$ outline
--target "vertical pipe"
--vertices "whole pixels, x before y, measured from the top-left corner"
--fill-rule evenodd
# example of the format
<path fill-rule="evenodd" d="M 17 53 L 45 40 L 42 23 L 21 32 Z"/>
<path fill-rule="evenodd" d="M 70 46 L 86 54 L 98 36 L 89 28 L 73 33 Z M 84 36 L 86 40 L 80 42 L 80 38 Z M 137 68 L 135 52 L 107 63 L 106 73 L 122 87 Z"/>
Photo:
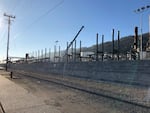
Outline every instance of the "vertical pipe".
<path fill-rule="evenodd" d="M 47 52 L 47 48 L 45 48 L 45 61 L 46 63 L 46 58 Z"/>
<path fill-rule="evenodd" d="M 67 43 L 67 52 L 66 53 L 67 61 L 68 63 L 68 41 Z"/>
<path fill-rule="evenodd" d="M 98 47 L 98 32 L 96 35 L 96 61 L 98 61 L 98 52 L 99 54 Z"/>
<path fill-rule="evenodd" d="M 72 61 L 74 61 L 74 55 L 73 46 L 73 42 L 72 45 L 72 51 L 71 49 L 72 53 L 71 51 L 72 55 Z"/>
<path fill-rule="evenodd" d="M 147 48 L 149 52 L 150 50 L 150 14 L 149 17 L 149 37 L 148 44 L 148 48 Z"/>
<path fill-rule="evenodd" d="M 138 27 L 135 27 L 135 31 L 134 42 L 134 50 L 133 55 L 134 53 L 134 58 L 132 59 L 138 59 L 139 61 L 140 57 L 140 51 L 139 53 L 140 44 L 138 34 Z M 138 58 L 136 58 L 136 51 L 138 54 Z"/>
<path fill-rule="evenodd" d="M 134 49 L 137 50 L 138 46 L 138 27 L 135 27 L 135 31 L 134 42 Z"/>
<path fill-rule="evenodd" d="M 74 53 L 75 57 L 74 55 L 74 60 L 76 63 L 76 39 L 75 41 L 75 49 Z"/>
<path fill-rule="evenodd" d="M 114 30 L 113 28 L 112 35 L 112 58 L 114 61 Z"/>
<path fill-rule="evenodd" d="M 32 60 L 32 51 L 30 54 L 30 60 Z"/>
<path fill-rule="evenodd" d="M 42 62 L 42 50 L 41 48 L 40 57 L 40 62 Z"/>
<path fill-rule="evenodd" d="M 82 62 L 81 53 L 82 49 L 81 51 L 82 46 L 82 42 L 80 40 L 80 62 L 81 60 Z"/>
<path fill-rule="evenodd" d="M 117 51 L 118 62 L 120 59 L 119 60 L 120 51 L 120 31 L 118 31 L 118 53 Z"/>
<path fill-rule="evenodd" d="M 55 63 L 56 51 L 56 45 L 54 45 L 54 61 Z"/>
<path fill-rule="evenodd" d="M 43 48 L 41 51 L 41 59 L 43 62 Z"/>
<path fill-rule="evenodd" d="M 34 55 L 34 61 L 36 57 L 36 51 L 33 51 Z"/>
<path fill-rule="evenodd" d="M 34 61 L 34 50 L 32 53 L 33 54 L 32 57 L 33 55 L 32 61 Z"/>
<path fill-rule="evenodd" d="M 102 60 L 103 62 L 104 54 L 104 35 L 102 35 Z"/>
<path fill-rule="evenodd" d="M 31 59 L 31 53 L 29 51 L 29 59 Z"/>
<path fill-rule="evenodd" d="M 56 42 L 55 49 L 55 60 L 57 63 L 57 44 Z"/>
<path fill-rule="evenodd" d="M 36 63 L 37 61 L 37 51 L 35 51 L 35 55 L 36 53 L 35 58 Z"/>
<path fill-rule="evenodd" d="M 39 49 L 38 52 L 38 60 L 39 62 L 40 53 Z"/>
<path fill-rule="evenodd" d="M 59 63 L 60 61 L 60 45 L 59 47 Z"/>
<path fill-rule="evenodd" d="M 51 49 L 49 47 L 49 62 L 51 58 Z"/>
<path fill-rule="evenodd" d="M 33 60 L 34 58 L 34 52 L 33 50 L 32 54 Z"/>

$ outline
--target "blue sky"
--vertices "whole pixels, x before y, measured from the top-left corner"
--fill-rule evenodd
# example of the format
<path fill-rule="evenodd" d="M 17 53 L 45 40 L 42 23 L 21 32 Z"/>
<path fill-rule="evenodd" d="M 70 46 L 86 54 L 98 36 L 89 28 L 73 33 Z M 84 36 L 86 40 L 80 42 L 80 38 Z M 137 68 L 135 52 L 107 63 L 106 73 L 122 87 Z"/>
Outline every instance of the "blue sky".
<path fill-rule="evenodd" d="M 134 27 L 140 25 L 140 14 L 134 13 L 134 10 L 143 6 L 150 5 L 150 0 L 0 0 L 0 58 L 5 58 L 6 56 L 7 29 L 7 18 L 3 16 L 4 12 L 8 14 L 15 15 L 16 17 L 11 25 L 10 42 L 9 56 L 17 56 L 24 57 L 25 53 L 40 50 L 45 48 L 49 48 L 53 51 L 56 39 L 59 41 L 57 45 L 60 45 L 62 50 L 66 48 L 66 41 L 70 42 L 74 37 L 83 24 L 85 27 L 77 39 L 77 47 L 79 47 L 79 41 L 82 40 L 84 46 L 91 46 L 95 44 L 96 33 L 99 33 L 100 37 L 103 33 L 105 36 L 105 41 L 111 41 L 111 34 L 113 27 L 115 30 L 115 35 L 117 39 L 117 32 L 119 29 L 121 33 L 121 37 L 134 34 Z M 143 32 L 148 32 L 148 16 L 150 13 L 150 9 L 143 13 Z"/>

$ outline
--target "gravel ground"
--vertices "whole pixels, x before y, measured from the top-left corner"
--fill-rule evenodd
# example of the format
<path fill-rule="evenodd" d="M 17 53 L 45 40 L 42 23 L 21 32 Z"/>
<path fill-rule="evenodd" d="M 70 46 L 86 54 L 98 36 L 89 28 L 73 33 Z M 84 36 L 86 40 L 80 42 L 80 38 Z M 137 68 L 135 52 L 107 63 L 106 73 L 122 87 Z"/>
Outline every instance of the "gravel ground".
<path fill-rule="evenodd" d="M 91 95 L 77 90 L 75 90 L 58 85 L 52 83 L 40 81 L 36 79 L 32 79 L 27 77 L 18 75 L 16 74 L 17 76 L 13 79 L 11 80 L 25 88 L 28 92 L 33 94 L 36 96 L 37 96 L 45 102 L 45 104 L 54 106 L 55 107 L 61 111 L 63 113 L 150 113 L 150 111 L 148 110 L 142 110 L 141 108 L 130 105 L 124 104 L 124 103 L 113 100 L 112 100 L 98 96 Z M 100 87 L 99 85 L 101 84 L 105 90 L 112 89 L 109 87 L 111 87 L 117 90 L 125 90 L 122 88 L 127 87 L 132 87 L 130 86 L 124 86 L 124 87 L 120 85 L 112 85 L 105 83 L 103 83 L 95 82 L 96 86 L 98 83 L 98 86 L 96 87 Z M 146 90 L 147 89 L 139 88 L 138 86 L 136 90 L 134 86 L 133 88 L 129 90 L 135 89 L 132 91 L 139 91 L 139 93 L 142 89 L 142 92 Z M 77 83 L 77 81 L 83 84 L 85 84 L 79 80 L 75 80 Z M 90 81 L 86 81 L 86 86 L 88 86 L 88 82 Z M 93 87 L 95 86 L 94 84 L 90 86 Z M 64 80 L 70 78 L 63 78 Z"/>
<path fill-rule="evenodd" d="M 58 75 L 43 75 L 31 73 L 34 76 L 44 77 L 50 79 L 52 79 L 58 81 L 63 81 L 63 82 L 68 84 L 72 84 L 79 87 L 84 87 L 82 88 L 86 89 L 98 92 L 98 93 L 102 93 L 108 95 L 130 101 L 138 103 L 145 105 L 150 106 L 150 88 L 146 87 L 142 87 L 138 86 L 128 85 L 116 83 L 107 82 L 91 80 L 89 79 L 77 78 L 68 76 Z M 21 73 L 25 73 L 27 72 L 23 72 Z"/>
<path fill-rule="evenodd" d="M 61 111 L 61 113 L 150 113 L 150 110 L 144 110 L 141 108 L 126 104 L 117 101 L 102 97 L 89 94 L 76 90 L 75 90 L 58 85 L 48 82 L 39 81 L 39 80 L 26 77 L 19 74 L 15 74 L 14 80 L 13 78 L 12 81 L 20 85 L 28 91 L 28 93 L 31 93 L 38 97 L 45 102 L 45 104 L 54 106 L 55 107 Z M 141 94 L 143 96 L 142 98 L 148 93 L 148 89 L 140 87 L 133 87 L 126 85 L 112 84 L 114 83 L 109 84 L 105 82 L 95 82 L 90 80 L 86 81 L 82 81 L 81 79 L 73 79 L 75 80 L 71 82 L 76 82 L 81 85 L 85 85 L 91 88 L 91 87 L 94 88 L 99 89 L 101 88 L 107 91 L 114 91 L 121 94 L 126 94 L 135 96 L 141 98 Z M 70 80 L 72 78 L 64 78 L 63 76 L 63 80 L 66 81 Z M 10 78 L 9 76 L 6 77 Z"/>

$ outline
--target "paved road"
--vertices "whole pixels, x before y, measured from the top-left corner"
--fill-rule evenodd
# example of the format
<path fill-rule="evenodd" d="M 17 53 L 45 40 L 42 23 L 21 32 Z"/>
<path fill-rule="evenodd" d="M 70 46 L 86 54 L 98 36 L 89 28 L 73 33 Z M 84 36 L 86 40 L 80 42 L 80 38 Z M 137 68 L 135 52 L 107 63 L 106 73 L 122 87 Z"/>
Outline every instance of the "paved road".
<path fill-rule="evenodd" d="M 35 96 L 27 90 L 19 85 L 14 83 L 14 82 L 8 79 L 3 76 L 0 75 L 0 100 L 4 108 L 6 113 L 60 113 L 60 111 L 56 109 L 56 107 L 46 105 L 44 102 L 37 97 Z"/>

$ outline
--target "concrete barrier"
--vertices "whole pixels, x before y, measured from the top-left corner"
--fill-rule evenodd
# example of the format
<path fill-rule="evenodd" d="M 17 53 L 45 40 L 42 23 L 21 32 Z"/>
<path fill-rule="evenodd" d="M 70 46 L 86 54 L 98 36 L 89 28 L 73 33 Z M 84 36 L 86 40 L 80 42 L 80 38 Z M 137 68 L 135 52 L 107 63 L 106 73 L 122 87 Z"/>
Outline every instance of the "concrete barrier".
<path fill-rule="evenodd" d="M 20 64 L 10 64 L 9 68 L 15 70 L 21 70 L 25 71 L 30 72 L 45 74 L 54 74 L 61 75 L 78 77 L 83 78 L 98 80 L 111 81 L 126 83 L 131 84 L 136 84 L 150 86 L 150 61 L 110 61 L 108 62 L 79 62 L 61 63 L 54 63 L 46 62 L 36 63 L 26 64 L 28 63 Z"/>

